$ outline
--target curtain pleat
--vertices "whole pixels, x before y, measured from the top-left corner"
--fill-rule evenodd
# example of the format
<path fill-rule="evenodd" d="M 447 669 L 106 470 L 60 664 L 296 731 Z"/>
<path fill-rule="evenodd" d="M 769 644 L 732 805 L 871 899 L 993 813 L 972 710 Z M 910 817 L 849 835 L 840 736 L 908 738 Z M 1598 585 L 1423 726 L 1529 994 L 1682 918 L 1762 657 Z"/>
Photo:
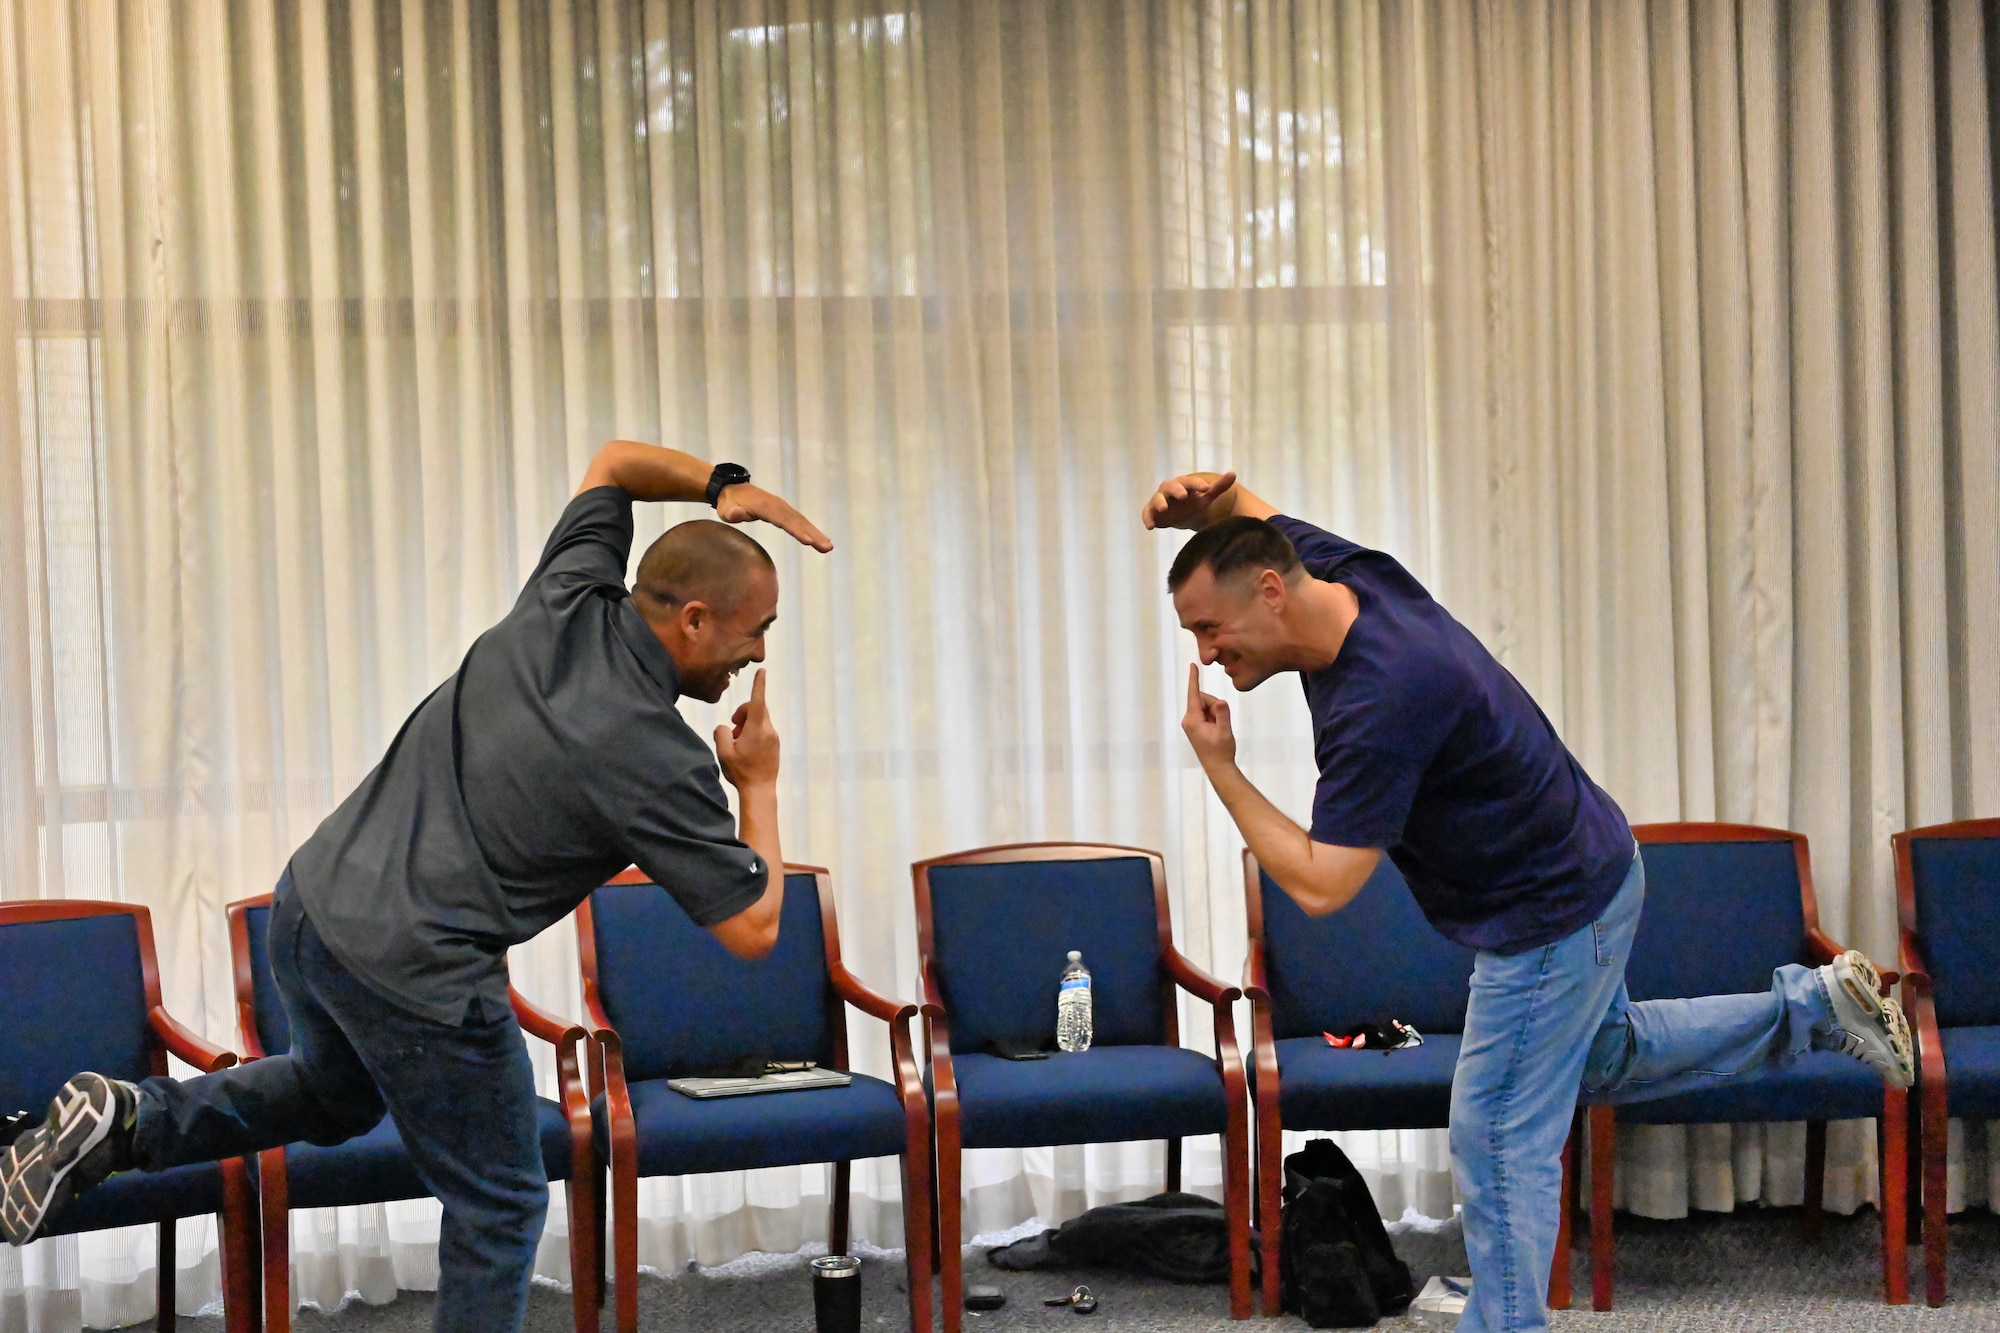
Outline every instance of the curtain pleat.
<path fill-rule="evenodd" d="M 229 1045 L 235 1038 L 223 905 L 269 888 L 291 850 L 374 763 L 399 723 L 510 603 L 590 454 L 608 437 L 655 440 L 751 466 L 837 537 L 829 560 L 772 541 L 784 591 L 771 666 L 788 852 L 835 871 L 850 966 L 883 991 L 916 991 L 909 861 L 986 842 L 1077 837 L 1163 849 L 1182 948 L 1225 979 L 1243 960 L 1240 841 L 1174 731 L 1188 650 L 1161 589 L 1174 543 L 1137 527 L 1137 505 L 1163 474 L 1232 466 L 1283 506 L 1396 554 L 1502 658 L 1633 819 L 1737 819 L 1806 831 L 1826 929 L 1884 959 L 1895 954 L 1890 832 L 2000 807 L 2000 282 L 1996 282 L 1990 4 L 1605 4 L 1507 0 L 1023 0 L 623 0 L 0 4 L 0 895 L 141 901 L 154 909 L 169 1008 Z M 827 1173 L 810 1167 L 644 1182 L 640 1260 L 662 1271 L 821 1239 Z M 1803 1128 L 1645 1127 L 1620 1136 L 1620 1202 L 1655 1217 L 1802 1197 Z M 136 1229 L 0 1252 L 0 1329 L 115 1325 L 151 1315 L 152 1234 Z M 434 1202 L 294 1214 L 294 1292 L 322 1305 L 436 1283 Z M 1157 1144 L 970 1153 L 968 1223 L 990 1231 L 1157 1189 Z M 1287 810 L 1307 809 L 1313 776 L 1307 715 L 1282 684 L 1238 710 L 1246 771 Z M 1453 1205 L 1442 1134 L 1343 1135 L 1389 1216 Z M 573 932 L 562 925 L 513 953 L 516 981 L 557 1011 L 579 1011 Z M 1872 1197 L 1872 1126 L 1833 1129 L 1827 1202 L 1848 1211 Z M 1993 1198 L 2000 1160 L 1980 1123 L 1952 1132 L 1952 1207 Z M 899 1243 L 898 1173 L 875 1162 L 856 1167 L 856 1237 Z M 182 1225 L 183 1308 L 218 1295 L 212 1222 Z M 568 1279 L 559 1191 L 539 1271 Z M 1190 1144 L 1188 1182 L 1219 1189 L 1219 1146 Z M 887 1068 L 881 1025 L 855 1020 L 857 1063 Z M 640 541 L 698 511 L 644 507 Z"/>

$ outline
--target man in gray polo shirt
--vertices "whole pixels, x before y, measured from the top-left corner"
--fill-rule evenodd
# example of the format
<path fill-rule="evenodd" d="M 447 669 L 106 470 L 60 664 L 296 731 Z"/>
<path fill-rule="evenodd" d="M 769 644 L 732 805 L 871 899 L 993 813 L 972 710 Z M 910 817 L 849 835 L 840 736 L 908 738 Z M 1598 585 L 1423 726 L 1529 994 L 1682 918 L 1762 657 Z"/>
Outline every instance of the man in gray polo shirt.
<path fill-rule="evenodd" d="M 625 586 L 634 500 L 707 500 L 727 524 L 764 520 L 824 553 L 832 542 L 786 502 L 754 486 L 739 465 L 709 466 L 676 451 L 619 441 L 598 452 L 511 612 L 474 643 L 457 671 L 413 711 L 376 768 L 295 854 L 276 889 L 266 947 L 290 1030 L 290 1052 L 184 1082 L 158 1077 L 136 1085 L 85 1072 L 65 1084 L 42 1123 L 13 1142 L 0 1162 L 0 1229 L 14 1245 L 30 1242 L 78 1194 L 111 1173 L 242 1156 L 295 1141 L 338 1144 L 392 1116 L 425 1184 L 443 1203 L 437 1329 L 518 1330 L 547 1201 L 529 1058 L 509 1005 L 505 951 L 569 914 L 594 887 L 634 862 L 737 956 L 759 957 L 775 944 L 784 885 L 775 796 L 779 751 L 758 670 L 750 699 L 706 746 L 674 707 L 682 694 L 714 703 L 738 671 L 761 660 L 779 596 L 775 568 L 762 546 L 724 524 L 702 519 L 673 527 L 647 550 L 630 593 Z M 732 819 L 719 778 L 737 787 L 740 815 Z"/>

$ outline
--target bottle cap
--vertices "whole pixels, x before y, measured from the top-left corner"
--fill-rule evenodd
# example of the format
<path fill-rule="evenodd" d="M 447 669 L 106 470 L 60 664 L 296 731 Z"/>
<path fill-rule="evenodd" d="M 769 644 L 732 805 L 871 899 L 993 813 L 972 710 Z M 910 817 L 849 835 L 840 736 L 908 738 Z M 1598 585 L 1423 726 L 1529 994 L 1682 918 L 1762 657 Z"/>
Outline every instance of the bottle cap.
<path fill-rule="evenodd" d="M 1079 962 L 1081 957 L 1080 951 L 1073 950 L 1068 952 L 1068 960 L 1072 962 Z"/>

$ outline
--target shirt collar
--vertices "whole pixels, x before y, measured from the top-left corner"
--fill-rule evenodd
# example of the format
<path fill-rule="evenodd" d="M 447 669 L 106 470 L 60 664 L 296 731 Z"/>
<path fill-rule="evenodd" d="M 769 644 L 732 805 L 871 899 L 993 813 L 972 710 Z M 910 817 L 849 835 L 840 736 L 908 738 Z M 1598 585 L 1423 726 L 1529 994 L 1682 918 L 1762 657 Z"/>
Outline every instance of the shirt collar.
<path fill-rule="evenodd" d="M 679 693 L 677 672 L 673 660 L 628 596 L 621 599 L 613 615 L 621 634 L 633 650 L 643 668 L 660 686 L 670 703 L 677 701 Z"/>

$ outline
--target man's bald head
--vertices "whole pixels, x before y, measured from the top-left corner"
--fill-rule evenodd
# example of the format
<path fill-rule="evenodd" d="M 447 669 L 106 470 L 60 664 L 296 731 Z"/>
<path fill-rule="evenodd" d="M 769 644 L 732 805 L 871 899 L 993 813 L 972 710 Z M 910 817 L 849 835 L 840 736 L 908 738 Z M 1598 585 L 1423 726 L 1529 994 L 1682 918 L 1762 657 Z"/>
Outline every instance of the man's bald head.
<path fill-rule="evenodd" d="M 642 558 L 632 600 L 675 664 L 679 693 L 713 702 L 719 700 L 736 672 L 764 658 L 764 638 L 776 616 L 778 585 L 774 563 L 760 544 L 730 526 L 708 519 L 682 523 L 658 537 Z"/>
<path fill-rule="evenodd" d="M 672 527 L 653 542 L 642 558 L 632 592 L 646 615 L 671 614 L 673 608 L 698 600 L 724 615 L 735 608 L 760 572 L 775 572 L 774 562 L 761 544 L 735 528 L 712 519 L 691 520 Z"/>

